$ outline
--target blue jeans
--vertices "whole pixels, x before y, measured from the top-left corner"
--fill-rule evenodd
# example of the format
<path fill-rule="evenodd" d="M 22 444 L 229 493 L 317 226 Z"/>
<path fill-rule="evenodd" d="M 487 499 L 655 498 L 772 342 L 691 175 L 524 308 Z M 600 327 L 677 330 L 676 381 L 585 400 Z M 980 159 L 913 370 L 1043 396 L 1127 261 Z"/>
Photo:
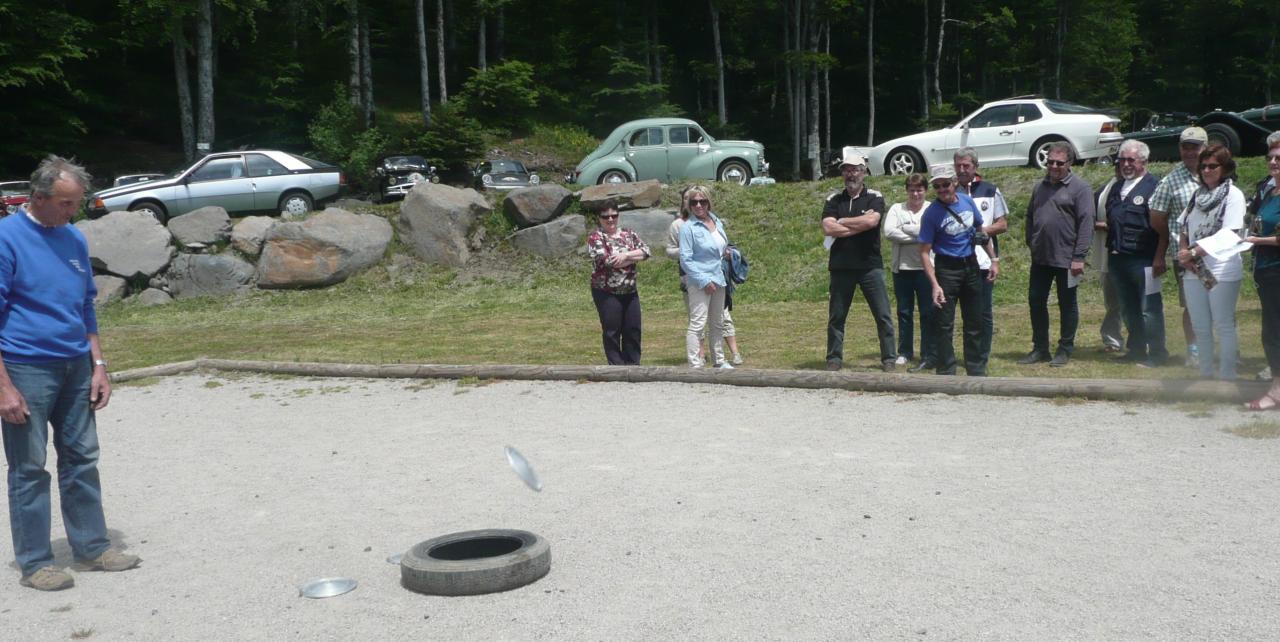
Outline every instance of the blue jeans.
<path fill-rule="evenodd" d="M 1108 277 L 1113 287 L 1128 335 L 1127 346 L 1128 356 L 1136 360 L 1148 359 L 1157 364 L 1164 364 L 1168 359 L 1168 353 L 1166 348 L 1162 296 L 1159 292 L 1149 295 L 1145 294 L 1146 280 L 1145 269 L 1151 266 L 1151 260 L 1138 256 L 1123 254 L 1114 254 L 1109 257 L 1109 268 Z"/>
<path fill-rule="evenodd" d="M 97 466 L 99 450 L 94 413 L 89 400 L 92 367 L 91 358 L 86 357 L 37 363 L 4 363 L 15 388 L 24 396 L 30 415 L 27 423 L 17 424 L 4 421 L 0 427 L 8 470 L 8 495 L 11 529 L 16 561 L 25 576 L 54 563 L 50 540 L 51 518 L 50 475 L 45 469 L 49 430 L 52 424 L 63 521 L 74 556 L 81 560 L 96 559 L 110 546 L 101 503 L 101 490 Z"/>
<path fill-rule="evenodd" d="M 901 269 L 893 274 L 893 283 L 895 295 L 898 327 L 898 355 L 910 359 L 917 354 L 913 349 L 914 337 L 913 309 L 918 307 L 920 320 L 919 326 L 921 338 L 919 355 L 921 361 L 932 362 L 934 358 L 933 333 L 927 331 L 933 310 L 931 284 L 924 270 L 913 270 Z"/>
<path fill-rule="evenodd" d="M 1210 290 L 1206 290 L 1199 278 L 1193 275 L 1183 280 L 1187 309 L 1192 321 L 1199 353 L 1201 378 L 1214 378 L 1215 336 L 1216 331 L 1218 369 L 1216 374 L 1221 379 L 1232 380 L 1236 378 L 1236 363 L 1238 355 L 1238 342 L 1235 313 L 1241 281 L 1220 281 Z"/>

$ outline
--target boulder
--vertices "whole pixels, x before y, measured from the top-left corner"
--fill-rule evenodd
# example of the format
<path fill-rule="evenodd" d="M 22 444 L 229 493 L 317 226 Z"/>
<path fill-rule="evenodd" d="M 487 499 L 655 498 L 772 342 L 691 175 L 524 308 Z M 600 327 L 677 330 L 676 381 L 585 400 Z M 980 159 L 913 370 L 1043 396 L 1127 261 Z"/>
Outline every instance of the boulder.
<path fill-rule="evenodd" d="M 255 270 L 254 265 L 230 253 L 212 255 L 181 254 L 174 259 L 166 273 L 172 298 L 187 298 L 211 295 L 221 295 L 246 292 L 252 286 Z"/>
<path fill-rule="evenodd" d="M 512 237 L 512 245 L 521 250 L 545 257 L 555 257 L 564 256 L 572 253 L 584 244 L 583 238 L 585 233 L 585 217 L 578 215 L 572 215 L 553 220 L 547 223 L 518 231 Z"/>
<path fill-rule="evenodd" d="M 258 287 L 266 289 L 317 287 L 329 286 L 341 282 L 357 272 L 375 264 L 381 259 L 392 237 L 391 225 L 384 219 L 375 215 L 358 215 L 335 208 L 330 208 L 301 222 L 281 222 L 271 228 L 267 234 L 258 264 Z"/>
<path fill-rule="evenodd" d="M 650 209 L 634 210 L 622 212 L 619 218 L 619 227 L 632 230 L 649 245 L 652 257 L 664 257 L 668 229 L 671 223 L 676 217 L 676 212 L 652 208 Z"/>
<path fill-rule="evenodd" d="M 231 223 L 229 215 L 224 208 L 215 206 L 206 206 L 168 220 L 167 226 L 180 246 L 193 246 L 200 248 L 228 240 L 231 232 Z"/>
<path fill-rule="evenodd" d="M 486 199 L 473 189 L 459 189 L 446 185 L 423 182 L 413 188 L 401 204 L 397 224 L 401 239 L 417 257 L 428 263 L 457 267 L 464 265 L 469 257 L 468 238 L 484 217 L 492 211 Z"/>
<path fill-rule="evenodd" d="M 566 209 L 572 200 L 572 192 L 559 185 L 550 184 L 513 190 L 507 195 L 503 205 L 504 211 L 521 229 L 541 224 L 560 216 Z"/>
<path fill-rule="evenodd" d="M 132 299 L 142 305 L 147 306 L 164 305 L 172 302 L 172 298 L 169 294 L 162 290 L 154 288 L 147 288 Z"/>
<path fill-rule="evenodd" d="M 231 231 L 231 243 L 233 248 L 247 256 L 256 257 L 260 254 L 263 243 L 270 228 L 277 222 L 276 218 L 264 216 L 249 216 L 242 219 L 234 225 Z"/>
<path fill-rule="evenodd" d="M 98 219 L 82 221 L 75 224 L 87 239 L 91 261 L 96 272 L 106 272 L 129 280 L 138 279 L 148 279 L 163 270 L 169 263 L 176 251 L 171 245 L 173 236 L 168 229 L 149 214 L 144 212 L 112 212 Z"/>
<path fill-rule="evenodd" d="M 97 294 L 94 301 L 95 305 L 101 306 L 123 298 L 127 293 L 128 285 L 125 279 L 111 275 L 102 274 L 93 276 L 94 283 L 97 290 Z"/>
<path fill-rule="evenodd" d="M 620 209 L 640 209 L 654 207 L 659 203 L 662 195 L 662 184 L 656 180 L 647 180 L 642 182 L 597 185 L 584 188 L 580 194 L 580 201 L 585 209 L 592 210 L 599 209 L 607 199 L 615 199 L 618 203 Z"/>

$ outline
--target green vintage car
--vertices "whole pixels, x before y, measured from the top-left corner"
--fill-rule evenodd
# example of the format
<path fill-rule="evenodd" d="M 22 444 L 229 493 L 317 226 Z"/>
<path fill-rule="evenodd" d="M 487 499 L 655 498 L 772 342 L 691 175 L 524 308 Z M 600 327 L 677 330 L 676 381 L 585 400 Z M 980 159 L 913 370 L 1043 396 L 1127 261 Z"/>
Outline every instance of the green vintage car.
<path fill-rule="evenodd" d="M 1164 113 L 1153 113 L 1142 130 L 1125 134 L 1125 139 L 1141 140 L 1150 147 L 1150 161 L 1179 161 L 1178 143 L 1180 134 L 1186 127 L 1194 125 L 1205 128 L 1210 144 L 1220 144 L 1229 149 L 1234 156 L 1248 156 L 1266 154 L 1265 139 L 1269 134 L 1280 129 L 1280 103 L 1238 112 L 1216 110 L 1197 117 L 1184 112 Z"/>
<path fill-rule="evenodd" d="M 597 149 L 583 159 L 566 178 L 567 182 L 586 185 L 629 182 L 654 179 L 667 183 L 688 179 L 704 179 L 746 184 L 755 176 L 767 176 L 769 166 L 764 157 L 763 145 L 753 141 L 718 141 L 692 120 L 676 118 L 653 118 L 626 122 L 608 135 Z"/>

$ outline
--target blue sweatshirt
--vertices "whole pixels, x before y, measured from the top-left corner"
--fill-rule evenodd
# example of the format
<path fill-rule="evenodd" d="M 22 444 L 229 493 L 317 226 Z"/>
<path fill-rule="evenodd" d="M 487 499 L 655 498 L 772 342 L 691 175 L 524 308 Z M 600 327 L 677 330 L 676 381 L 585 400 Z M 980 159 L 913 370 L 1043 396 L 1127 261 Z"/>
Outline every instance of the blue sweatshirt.
<path fill-rule="evenodd" d="M 98 332 L 93 302 L 97 292 L 94 284 L 87 243 L 81 231 L 69 224 L 49 229 L 31 220 L 24 208 L 0 220 L 0 357 L 11 362 L 36 362 L 81 357 L 91 352 L 87 336 Z"/>

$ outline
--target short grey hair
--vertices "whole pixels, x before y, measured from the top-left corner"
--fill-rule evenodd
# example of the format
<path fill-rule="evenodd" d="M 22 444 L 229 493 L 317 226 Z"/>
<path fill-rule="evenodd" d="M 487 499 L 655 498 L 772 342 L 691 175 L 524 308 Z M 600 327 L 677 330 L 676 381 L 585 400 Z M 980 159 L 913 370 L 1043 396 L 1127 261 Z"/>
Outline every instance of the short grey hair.
<path fill-rule="evenodd" d="M 1070 143 L 1063 141 L 1057 141 L 1052 143 L 1048 146 L 1046 155 L 1058 153 L 1065 153 L 1068 164 L 1074 163 L 1075 159 L 1074 150 Z"/>
<path fill-rule="evenodd" d="M 958 149 L 953 156 L 953 162 L 956 162 L 963 158 L 967 158 L 971 160 L 975 166 L 979 166 L 979 161 L 977 151 L 972 147 L 966 146 Z"/>
<path fill-rule="evenodd" d="M 74 181 L 86 192 L 90 190 L 92 177 L 83 167 L 67 159 L 51 154 L 45 158 L 31 175 L 30 182 L 32 194 L 47 197 L 53 195 L 53 186 L 59 180 L 65 179 Z"/>
<path fill-rule="evenodd" d="M 1148 162 L 1150 151 L 1149 146 L 1142 141 L 1130 139 L 1123 142 L 1119 148 L 1119 152 L 1131 151 L 1137 154 L 1140 160 L 1144 162 Z M 1280 142 L 1280 136 L 1276 139 Z"/>
<path fill-rule="evenodd" d="M 1277 146 L 1280 145 L 1280 130 L 1272 133 L 1266 138 L 1266 142 L 1268 150 Z"/>

